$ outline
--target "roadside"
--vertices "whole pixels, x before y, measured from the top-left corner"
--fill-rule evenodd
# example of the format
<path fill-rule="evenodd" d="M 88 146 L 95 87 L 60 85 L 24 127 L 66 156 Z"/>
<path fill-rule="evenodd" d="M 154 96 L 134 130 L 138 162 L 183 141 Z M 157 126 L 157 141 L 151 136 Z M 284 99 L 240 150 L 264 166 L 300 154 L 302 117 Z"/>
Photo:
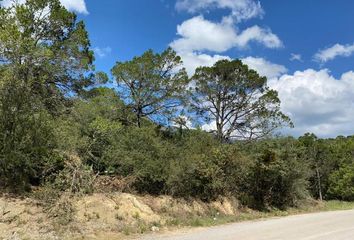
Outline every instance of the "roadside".
<path fill-rule="evenodd" d="M 208 203 L 197 200 L 176 199 L 168 196 L 141 196 L 123 193 L 97 193 L 73 198 L 64 194 L 52 207 L 31 198 L 22 198 L 0 197 L 0 239 L 96 239 L 121 239 L 134 238 L 143 233 L 172 231 L 179 229 L 190 229 L 194 227 L 205 227 L 250 220 L 261 219 L 313 212 L 339 210 L 354 209 L 354 203 L 334 201 L 326 202 L 307 201 L 301 204 L 302 208 L 292 208 L 285 211 L 271 209 L 267 212 L 261 212 L 241 207 L 236 199 L 221 198 L 215 201 Z"/>
<path fill-rule="evenodd" d="M 187 231 L 180 231 L 170 232 L 163 234 L 149 234 L 135 238 L 142 240 L 197 240 L 202 239 L 225 240 L 233 240 L 237 239 L 248 240 L 277 240 L 281 239 L 294 240 L 349 240 L 353 239 L 354 233 L 354 210 L 347 210 L 345 211 L 334 211 L 294 215 L 280 218 L 264 219 L 264 221 L 249 221 L 212 227 L 194 229 Z"/>

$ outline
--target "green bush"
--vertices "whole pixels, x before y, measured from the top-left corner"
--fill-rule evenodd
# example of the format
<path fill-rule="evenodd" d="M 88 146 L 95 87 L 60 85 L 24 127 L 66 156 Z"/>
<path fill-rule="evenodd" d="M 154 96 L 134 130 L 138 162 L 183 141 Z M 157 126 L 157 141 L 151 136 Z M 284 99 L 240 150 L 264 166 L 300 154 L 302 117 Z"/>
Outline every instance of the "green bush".
<path fill-rule="evenodd" d="M 42 180 L 62 166 L 62 159 L 59 153 L 55 151 L 56 146 L 56 142 L 53 131 L 53 118 L 44 110 L 38 110 L 32 105 L 34 101 L 23 93 L 22 96 L 17 96 L 16 89 L 9 90 L 3 89 L 0 93 L 0 187 L 18 192 L 28 189 L 30 184 L 39 185 Z M 13 109 L 22 109 L 20 112 Z"/>
<path fill-rule="evenodd" d="M 251 173 L 249 176 L 245 190 L 248 194 L 248 199 L 246 204 L 259 209 L 264 209 L 272 207 L 283 209 L 290 206 L 296 206 L 299 200 L 306 198 L 308 195 L 308 168 L 306 162 L 302 161 L 301 153 L 295 144 L 296 142 L 291 139 L 282 139 L 275 142 L 270 141 L 265 143 L 261 143 L 261 148 L 256 150 L 259 151 L 255 156 L 255 163 L 251 169 Z"/>
<path fill-rule="evenodd" d="M 239 194 L 239 188 L 243 183 L 246 175 L 247 177 L 248 163 L 247 158 L 242 155 L 238 149 L 231 145 L 221 145 L 214 140 L 213 137 L 206 133 L 196 131 L 186 138 L 184 146 L 180 147 L 179 159 L 174 161 L 171 167 L 170 175 L 167 183 L 169 193 L 176 196 L 183 197 L 196 197 L 206 201 L 215 200 L 218 196 L 231 195 L 235 195 Z"/>
<path fill-rule="evenodd" d="M 166 179 L 169 174 L 169 166 L 171 159 L 171 155 L 172 149 L 167 141 L 163 141 L 159 135 L 158 131 L 153 128 L 146 127 L 142 128 L 134 127 L 128 127 L 123 130 L 121 134 L 112 145 L 105 152 L 103 156 L 103 163 L 107 168 L 108 173 L 113 173 L 122 176 L 134 176 L 136 180 L 134 185 L 136 190 L 140 192 L 145 192 L 153 194 L 158 194 L 164 192 Z"/>
<path fill-rule="evenodd" d="M 330 177 L 329 195 L 333 198 L 335 198 L 341 200 L 350 201 L 354 201 L 354 164 L 346 164 L 348 165 L 343 165 L 340 169 L 332 173 Z"/>

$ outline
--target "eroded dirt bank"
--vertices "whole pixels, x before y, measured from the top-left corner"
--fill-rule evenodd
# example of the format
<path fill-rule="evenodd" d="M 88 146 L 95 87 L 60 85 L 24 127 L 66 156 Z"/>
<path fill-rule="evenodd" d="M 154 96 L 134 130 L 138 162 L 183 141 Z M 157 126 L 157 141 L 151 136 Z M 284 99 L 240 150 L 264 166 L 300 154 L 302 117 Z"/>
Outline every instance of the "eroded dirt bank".
<path fill-rule="evenodd" d="M 153 197 L 151 196 L 136 196 L 131 194 L 121 193 L 100 194 L 96 194 L 79 197 L 64 196 L 53 206 L 48 206 L 33 199 L 27 197 L 22 199 L 10 197 L 0 197 L 0 239 L 95 239 L 126 239 L 128 235 L 135 233 L 143 233 L 149 231 L 161 231 L 167 226 L 179 225 L 183 219 L 188 219 L 198 216 L 230 216 L 237 214 L 238 210 L 238 205 L 236 200 L 224 198 L 218 200 L 210 203 L 206 203 L 195 200 L 190 200 L 174 199 L 168 196 Z"/>

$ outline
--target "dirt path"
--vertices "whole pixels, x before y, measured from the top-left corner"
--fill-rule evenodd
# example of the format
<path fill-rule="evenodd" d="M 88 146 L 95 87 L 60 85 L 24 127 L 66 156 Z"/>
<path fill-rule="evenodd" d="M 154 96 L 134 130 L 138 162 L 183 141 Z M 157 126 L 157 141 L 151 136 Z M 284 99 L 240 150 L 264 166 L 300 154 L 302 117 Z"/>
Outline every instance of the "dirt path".
<path fill-rule="evenodd" d="M 230 240 L 335 240 L 354 240 L 354 210 L 348 211 L 339 211 L 318 213 L 299 215 L 261 221 L 237 223 L 209 228 L 203 228 L 182 232 L 159 234 L 152 234 L 143 236 L 138 239 L 145 240 Z"/>

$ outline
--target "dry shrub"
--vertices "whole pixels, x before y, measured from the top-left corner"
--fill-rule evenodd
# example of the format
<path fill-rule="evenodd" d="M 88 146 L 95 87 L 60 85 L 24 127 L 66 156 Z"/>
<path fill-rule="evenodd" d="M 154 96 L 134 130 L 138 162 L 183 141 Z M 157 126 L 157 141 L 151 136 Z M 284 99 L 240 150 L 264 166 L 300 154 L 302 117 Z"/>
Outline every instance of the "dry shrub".
<path fill-rule="evenodd" d="M 62 225 L 66 225 L 71 222 L 74 218 L 76 211 L 73 204 L 73 197 L 71 193 L 66 192 L 51 205 L 47 210 L 47 212 L 48 216 L 53 218 L 57 221 L 56 222 Z"/>
<path fill-rule="evenodd" d="M 133 186 L 136 180 L 136 177 L 132 176 L 125 177 L 115 176 L 98 176 L 95 182 L 94 187 L 94 191 L 97 192 L 101 192 L 105 193 L 110 192 L 133 192 Z"/>
<path fill-rule="evenodd" d="M 75 214 L 75 209 L 73 202 L 74 197 L 93 192 L 94 183 L 97 177 L 93 172 L 92 168 L 82 164 L 81 159 L 74 155 L 70 155 L 65 163 L 65 167 L 57 174 L 52 182 L 47 182 L 44 186 L 33 192 L 34 197 L 37 199 L 44 208 L 49 217 L 55 218 L 58 223 L 64 225 L 69 223 L 73 218 Z"/>
<path fill-rule="evenodd" d="M 54 183 L 54 187 L 59 190 L 69 192 L 75 194 L 83 194 L 92 193 L 94 188 L 94 184 L 97 177 L 94 173 L 92 167 L 83 164 L 80 158 L 74 155 L 70 155 L 68 160 L 65 162 L 65 166 L 63 170 L 59 172 L 55 179 Z"/>

